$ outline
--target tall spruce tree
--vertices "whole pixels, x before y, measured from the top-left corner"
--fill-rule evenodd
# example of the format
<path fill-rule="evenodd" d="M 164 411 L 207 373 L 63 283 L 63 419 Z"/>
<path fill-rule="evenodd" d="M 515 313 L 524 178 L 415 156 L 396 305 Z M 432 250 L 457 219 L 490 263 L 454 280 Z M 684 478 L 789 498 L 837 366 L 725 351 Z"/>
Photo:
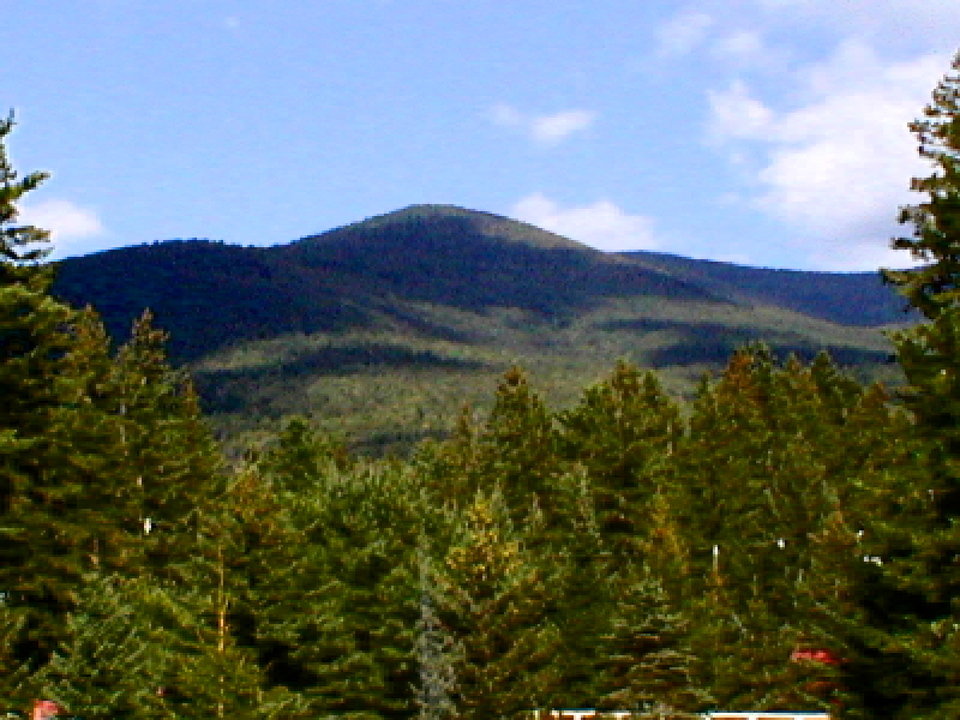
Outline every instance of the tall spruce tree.
<path fill-rule="evenodd" d="M 352 717 L 405 717 L 414 712 L 417 671 L 415 646 L 420 609 L 417 552 L 423 521 L 418 490 L 409 473 L 396 463 L 343 465 L 336 451 L 301 422 L 292 423 L 261 461 L 262 481 L 271 486 L 278 499 L 276 526 L 264 537 L 250 559 L 254 569 L 248 609 L 272 685 L 284 685 L 301 693 L 313 713 L 348 714 Z"/>
<path fill-rule="evenodd" d="M 522 517 L 534 502 L 542 509 L 549 523 L 561 522 L 560 517 L 564 514 L 563 499 L 558 490 L 559 459 L 556 452 L 556 433 L 551 415 L 543 401 L 530 386 L 527 376 L 521 369 L 514 367 L 505 373 L 496 391 L 494 406 L 486 423 L 478 438 L 479 450 L 475 470 L 477 480 L 475 487 L 489 490 L 495 486 L 499 487 L 504 499 L 516 518 Z"/>
<path fill-rule="evenodd" d="M 679 408 L 664 392 L 657 378 L 651 373 L 641 373 L 636 367 L 620 362 L 609 379 L 586 390 L 580 405 L 559 415 L 561 443 L 565 457 L 581 464 L 587 469 L 587 478 L 595 498 L 599 531 L 607 549 L 630 556 L 647 525 L 650 503 L 663 479 L 660 475 L 665 459 L 671 455 L 683 431 Z"/>
<path fill-rule="evenodd" d="M 805 687 L 826 687 L 838 673 L 836 668 L 792 663 L 789 657 L 816 649 L 853 659 L 860 656 L 855 621 L 842 628 L 839 622 L 856 591 L 852 583 L 839 589 L 835 583 L 848 572 L 854 577 L 861 568 L 849 566 L 855 556 L 837 549 L 856 546 L 867 527 L 867 516 L 875 490 L 867 488 L 885 478 L 903 451 L 895 432 L 905 428 L 890 411 L 879 387 L 866 391 L 841 374 L 824 356 L 805 366 L 794 358 L 779 366 L 765 349 L 757 348 L 737 352 L 719 382 L 704 384 L 693 408 L 690 433 L 681 445 L 678 477 L 685 479 L 671 491 L 693 572 L 686 587 L 689 611 L 704 618 L 695 635 L 704 678 L 724 707 L 743 709 L 783 709 L 789 698 L 804 699 L 807 707 L 826 706 L 831 698 L 797 693 Z M 821 592 L 824 583 L 833 583 L 836 593 Z M 825 528 L 839 518 L 845 519 L 828 534 Z"/>
<path fill-rule="evenodd" d="M 631 712 L 633 717 L 662 720 L 691 719 L 710 705 L 711 698 L 708 692 L 698 686 L 694 671 L 695 661 L 689 641 L 688 622 L 671 607 L 658 578 L 638 564 L 627 564 L 608 581 L 616 588 L 617 603 L 609 634 L 602 646 L 605 652 L 598 692 L 597 703 L 601 708 Z"/>
<path fill-rule="evenodd" d="M 9 163 L 4 144 L 14 125 L 12 116 L 0 123 L 0 398 L 0 553 L 0 593 L 7 608 L 25 614 L 21 635 L 13 640 L 14 656 L 35 665 L 47 659 L 63 626 L 64 613 L 74 604 L 83 574 L 96 556 L 91 541 L 100 514 L 88 490 L 96 480 L 97 463 L 89 443 L 95 423 L 87 405 L 88 364 L 75 339 L 76 312 L 50 295 L 51 272 L 40 263 L 47 251 L 48 232 L 16 223 L 18 203 L 47 177 L 43 173 L 32 173 L 20 179 Z"/>
<path fill-rule="evenodd" d="M 131 338 L 117 351 L 103 401 L 117 419 L 117 465 L 112 469 L 120 521 L 127 532 L 140 538 L 144 559 L 155 574 L 172 578 L 192 559 L 204 516 L 216 512 L 216 502 L 223 491 L 222 456 L 210 430 L 201 414 L 197 396 L 188 378 L 169 364 L 166 354 L 167 333 L 153 326 L 152 314 L 148 310 L 133 325 Z"/>
<path fill-rule="evenodd" d="M 562 607 L 564 686 L 568 706 L 592 705 L 609 692 L 598 679 L 608 663 L 606 639 L 625 599 L 619 580 L 627 568 L 647 557 L 648 549 L 656 552 L 658 568 L 667 563 L 665 546 L 647 540 L 668 528 L 667 508 L 657 502 L 675 446 L 684 429 L 676 404 L 667 397 L 655 375 L 620 361 L 609 378 L 586 389 L 578 405 L 558 415 L 559 454 L 570 467 L 568 475 L 579 473 L 589 509 L 566 536 L 562 549 L 568 562 L 563 567 L 565 582 L 558 601 Z M 673 575 L 671 581 L 681 581 L 681 575 Z"/>
<path fill-rule="evenodd" d="M 887 650 L 902 656 L 904 648 L 911 659 L 912 686 L 900 696 L 902 717 L 943 717 L 960 715 L 960 558 L 960 324 L 960 52 L 948 73 L 935 89 L 922 117 L 910 125 L 919 142 L 920 154 L 934 166 L 931 175 L 912 179 L 912 189 L 925 195 L 924 201 L 902 209 L 900 221 L 913 225 L 913 236 L 895 239 L 892 246 L 908 251 L 921 266 L 912 270 L 884 272 L 887 280 L 898 286 L 911 305 L 922 313 L 926 322 L 892 335 L 907 383 L 902 399 L 915 418 L 915 432 L 922 443 L 920 466 L 911 495 L 924 504 L 914 513 L 912 504 L 890 520 L 902 537 L 904 529 L 912 540 L 910 550 L 885 557 L 885 574 L 906 597 L 895 610 L 911 618 L 910 643 L 903 643 L 904 631 L 896 613 L 889 613 Z"/>
<path fill-rule="evenodd" d="M 548 706 L 558 693 L 560 634 L 549 613 L 555 590 L 548 567 L 523 543 L 530 527 L 516 528 L 500 492 L 495 488 L 491 491 L 478 491 L 457 527 L 453 540 L 438 570 L 438 615 L 462 651 L 454 667 L 457 683 L 457 715 L 467 720 L 480 720 L 493 717 L 517 717 L 534 709 Z"/>

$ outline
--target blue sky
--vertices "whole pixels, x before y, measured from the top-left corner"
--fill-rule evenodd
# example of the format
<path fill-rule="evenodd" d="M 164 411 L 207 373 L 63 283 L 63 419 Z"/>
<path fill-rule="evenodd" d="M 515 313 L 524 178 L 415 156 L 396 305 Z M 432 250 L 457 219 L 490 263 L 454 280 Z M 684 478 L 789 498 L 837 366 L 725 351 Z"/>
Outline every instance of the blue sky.
<path fill-rule="evenodd" d="M 770 267 L 848 270 L 907 264 L 905 255 L 887 250 L 899 204 L 910 202 L 909 177 L 925 171 L 906 124 L 918 115 L 960 45 L 960 6 L 956 0 L 469 0 L 46 0 L 6 4 L 3 60 L 0 64 L 0 104 L 15 109 L 18 123 L 7 148 L 20 171 L 49 170 L 53 177 L 22 205 L 21 220 L 53 229 L 58 257 L 156 240 L 201 237 L 245 245 L 279 244 L 416 203 L 449 203 L 519 218 L 605 250 L 648 249 Z"/>

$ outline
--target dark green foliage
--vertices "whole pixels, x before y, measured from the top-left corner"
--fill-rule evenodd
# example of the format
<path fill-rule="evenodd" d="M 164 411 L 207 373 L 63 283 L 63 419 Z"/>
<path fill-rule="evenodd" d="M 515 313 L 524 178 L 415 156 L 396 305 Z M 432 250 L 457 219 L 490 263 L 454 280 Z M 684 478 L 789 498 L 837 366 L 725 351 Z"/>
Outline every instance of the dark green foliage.
<path fill-rule="evenodd" d="M 478 439 L 479 451 L 477 461 L 478 481 L 476 489 L 490 490 L 495 486 L 499 487 L 507 506 L 516 514 L 525 513 L 533 502 L 551 517 L 561 512 L 556 480 L 559 470 L 555 449 L 556 439 L 552 417 L 542 400 L 531 388 L 522 370 L 513 367 L 504 376 L 497 389 L 495 401 L 488 420 Z"/>
<path fill-rule="evenodd" d="M 194 555 L 203 517 L 213 511 L 215 500 L 223 491 L 220 454 L 209 429 L 201 416 L 197 398 L 188 379 L 168 364 L 165 353 L 166 333 L 153 327 L 151 314 L 146 313 L 135 323 L 130 340 L 117 352 L 102 401 L 117 418 L 116 463 L 111 473 L 118 522 L 129 534 L 140 538 L 139 547 L 145 562 L 159 575 L 174 579 Z"/>
<path fill-rule="evenodd" d="M 662 480 L 663 466 L 674 451 L 683 431 L 678 407 L 664 392 L 657 378 L 651 373 L 642 373 L 635 367 L 620 362 L 609 380 L 586 390 L 580 405 L 559 415 L 563 455 L 583 466 L 596 503 L 596 522 L 606 544 L 605 549 L 630 556 L 634 551 L 631 545 L 640 541 L 650 520 L 645 515 Z"/>
<path fill-rule="evenodd" d="M 6 139 L 15 125 L 12 111 L 5 120 L 0 121 L 0 189 L 0 269 L 0 284 L 5 286 L 11 283 L 41 277 L 44 282 L 50 279 L 48 274 L 37 272 L 37 263 L 49 253 L 49 232 L 32 226 L 17 225 L 18 204 L 26 194 L 37 188 L 49 175 L 43 172 L 33 172 L 18 180 L 18 174 L 11 165 L 6 150 Z"/>
<path fill-rule="evenodd" d="M 960 580 L 956 561 L 960 547 L 957 520 L 960 515 L 960 373 L 957 360 L 960 355 L 960 143 L 960 54 L 956 56 L 951 70 L 938 85 L 922 117 L 910 125 L 920 144 L 920 154 L 931 162 L 933 174 L 913 180 L 912 188 L 926 196 L 923 202 L 902 209 L 901 222 L 913 224 L 913 237 L 895 239 L 893 247 L 906 250 L 924 265 L 911 271 L 885 273 L 928 322 L 893 335 L 907 384 L 901 396 L 914 418 L 917 462 L 900 503 L 884 516 L 881 537 L 887 541 L 883 579 L 894 590 L 886 595 L 880 609 L 893 612 L 872 618 L 880 641 L 873 644 L 880 656 L 894 656 L 903 661 L 911 681 L 910 691 L 899 696 L 893 708 L 903 717 L 946 717 L 960 713 L 958 635 Z"/>
<path fill-rule="evenodd" d="M 248 601 L 256 629 L 256 642 L 269 670 L 271 683 L 299 690 L 313 713 L 346 713 L 359 717 L 402 717 L 413 711 L 413 691 L 416 682 L 415 627 L 420 613 L 416 551 L 422 519 L 416 489 L 409 476 L 397 466 L 342 468 L 336 450 L 317 438 L 301 424 L 294 423 L 263 459 L 262 472 L 283 506 L 277 508 L 277 525 L 269 542 L 253 548 L 254 581 Z"/>
<path fill-rule="evenodd" d="M 27 609 L 12 606 L 5 596 L 0 603 L 0 695 L 3 699 L 3 711 L 9 711 L 18 706 L 25 706 L 33 694 L 33 670 L 28 659 L 23 658 L 19 650 L 23 641 L 28 620 Z"/>
<path fill-rule="evenodd" d="M 902 208 L 900 222 L 913 224 L 913 237 L 895 239 L 894 248 L 908 250 L 913 258 L 922 262 L 923 266 L 916 270 L 901 272 L 885 271 L 885 277 L 900 288 L 912 306 L 930 320 L 936 320 L 944 310 L 956 307 L 960 294 L 957 284 L 960 268 L 957 258 L 957 245 L 960 234 L 960 53 L 953 61 L 952 72 L 944 77 L 933 92 L 932 101 L 924 110 L 924 115 L 909 126 L 918 139 L 920 155 L 930 161 L 934 171 L 930 176 L 912 179 L 911 189 L 926 195 L 925 202 Z"/>
<path fill-rule="evenodd" d="M 857 605 L 878 588 L 859 584 L 869 577 L 862 557 L 872 557 L 876 533 L 869 519 L 878 506 L 878 492 L 907 461 L 897 435 L 906 429 L 903 416 L 891 411 L 882 392 L 859 387 L 822 357 L 806 368 L 794 360 L 778 367 L 763 348 L 745 350 L 735 355 L 719 383 L 704 383 L 690 419 L 690 432 L 681 445 L 676 485 L 670 490 L 687 547 L 692 572 L 687 588 L 688 607 L 699 618 L 694 643 L 703 677 L 722 707 L 785 709 L 802 700 L 808 707 L 826 707 L 838 693 L 848 693 L 851 678 L 839 679 L 840 668 L 789 663 L 792 651 L 823 647 L 847 659 L 842 670 L 856 676 L 859 704 L 870 691 L 867 686 L 870 662 L 858 624 L 865 617 Z M 806 694 L 799 691 L 807 687 L 820 689 Z"/>
<path fill-rule="evenodd" d="M 79 320 L 75 311 L 49 296 L 50 274 L 36 262 L 43 257 L 47 233 L 36 228 L 16 225 L 17 203 L 46 177 L 38 172 L 19 180 L 7 161 L 4 140 L 13 127 L 12 117 L 0 124 L 0 361 L 0 587 L 4 605 L 17 619 L 20 632 L 11 641 L 15 662 L 40 663 L 50 652 L 64 612 L 76 597 L 76 587 L 96 548 L 91 538 L 99 515 L 94 498 L 86 492 L 98 463 L 90 458 L 88 426 L 93 417 L 85 406 L 97 348 L 88 349 L 76 344 L 73 324 Z"/>
<path fill-rule="evenodd" d="M 59 262 L 56 285 L 57 294 L 75 304 L 92 304 L 101 312 L 112 336 L 118 341 L 127 337 L 132 322 L 149 306 L 161 324 L 173 332 L 172 355 L 178 360 L 194 359 L 224 345 L 240 341 L 270 337 L 283 332 L 333 331 L 368 323 L 367 313 L 343 304 L 335 291 L 312 274 L 289 264 L 268 249 L 231 246 L 200 240 L 143 245 Z"/>
<path fill-rule="evenodd" d="M 393 298 L 415 303 L 437 303 L 475 312 L 497 306 L 521 308 L 549 318 L 562 316 L 605 295 L 670 294 L 692 299 L 709 299 L 709 294 L 672 276 L 628 263 L 606 262 L 599 253 L 573 242 L 503 218 L 439 207 L 395 213 L 272 249 L 240 248 L 204 241 L 171 242 L 107 252 L 62 263 L 57 287 L 62 296 L 76 303 L 93 303 L 103 312 L 111 331 L 122 332 L 143 307 L 151 307 L 174 334 L 176 357 L 190 360 L 228 343 L 293 332 L 308 333 L 362 327 L 384 312 L 410 320 Z M 419 322 L 417 330 L 444 331 Z"/>

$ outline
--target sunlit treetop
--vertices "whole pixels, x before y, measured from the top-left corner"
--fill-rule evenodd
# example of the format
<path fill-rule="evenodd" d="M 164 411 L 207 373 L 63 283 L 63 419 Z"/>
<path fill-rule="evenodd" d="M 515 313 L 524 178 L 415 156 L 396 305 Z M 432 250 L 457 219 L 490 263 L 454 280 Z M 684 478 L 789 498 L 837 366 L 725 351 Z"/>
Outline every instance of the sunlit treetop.
<path fill-rule="evenodd" d="M 18 265 L 36 263 L 48 255 L 50 251 L 49 243 L 50 232 L 28 225 L 17 225 L 18 204 L 26 194 L 38 187 L 49 175 L 44 172 L 33 172 L 18 180 L 18 173 L 13 169 L 6 151 L 6 138 L 15 125 L 12 111 L 5 120 L 0 120 L 0 192 L 0 261 L 5 265 Z"/>
<path fill-rule="evenodd" d="M 926 106 L 922 117 L 911 123 L 910 128 L 919 141 L 919 153 L 935 167 L 931 176 L 913 178 L 910 189 L 928 196 L 924 202 L 901 209 L 900 222 L 914 225 L 913 237 L 895 238 L 893 248 L 908 250 L 914 259 L 923 264 L 920 269 L 909 271 L 884 271 L 885 279 L 899 287 L 909 301 L 929 319 L 935 319 L 946 308 L 960 305 L 960 52 L 953 61 L 952 70 L 940 82 L 932 94 L 932 102 Z"/>

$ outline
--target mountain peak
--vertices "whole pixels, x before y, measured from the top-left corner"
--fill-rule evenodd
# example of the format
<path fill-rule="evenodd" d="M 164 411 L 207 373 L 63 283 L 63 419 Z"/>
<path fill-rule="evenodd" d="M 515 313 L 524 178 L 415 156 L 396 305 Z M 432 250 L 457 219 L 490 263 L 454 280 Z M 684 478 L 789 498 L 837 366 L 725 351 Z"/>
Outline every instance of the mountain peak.
<path fill-rule="evenodd" d="M 580 243 L 521 221 L 488 212 L 474 210 L 447 204 L 415 204 L 394 211 L 379 215 L 316 235 L 303 238 L 300 242 L 330 244 L 361 234 L 366 235 L 405 226 L 408 233 L 420 224 L 429 224 L 432 233 L 443 227 L 452 235 L 460 233 L 465 237 L 481 237 L 487 240 L 518 244 L 543 249 L 563 249 L 594 253 L 598 252 Z"/>

